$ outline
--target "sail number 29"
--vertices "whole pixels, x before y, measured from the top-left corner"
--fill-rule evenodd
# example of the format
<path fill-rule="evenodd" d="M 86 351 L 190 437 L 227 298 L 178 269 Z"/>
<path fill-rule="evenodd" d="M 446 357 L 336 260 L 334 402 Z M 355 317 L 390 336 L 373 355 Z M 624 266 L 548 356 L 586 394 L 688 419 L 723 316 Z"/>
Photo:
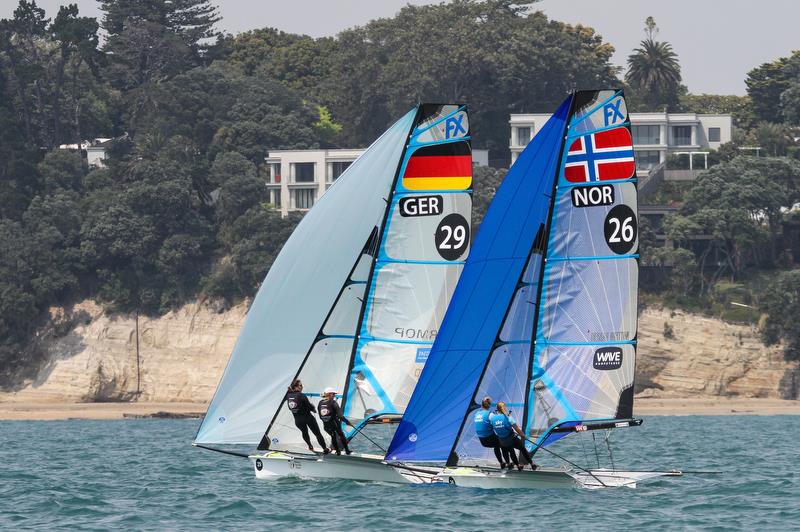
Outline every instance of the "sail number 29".
<path fill-rule="evenodd" d="M 435 242 L 439 255 L 446 260 L 450 261 L 457 260 L 466 250 L 469 242 L 470 232 L 469 224 L 463 216 L 457 213 L 451 213 L 443 218 L 436 229 L 435 238 Z"/>

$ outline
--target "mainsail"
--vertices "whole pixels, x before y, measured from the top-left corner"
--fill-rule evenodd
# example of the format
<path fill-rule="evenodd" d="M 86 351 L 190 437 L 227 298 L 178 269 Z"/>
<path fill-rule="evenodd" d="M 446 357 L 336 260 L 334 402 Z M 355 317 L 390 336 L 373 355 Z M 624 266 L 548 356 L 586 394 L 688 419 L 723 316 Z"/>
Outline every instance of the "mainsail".
<path fill-rule="evenodd" d="M 259 448 L 306 449 L 283 401 L 286 387 L 296 376 L 303 380 L 306 394 L 313 398 L 330 386 L 344 392 L 345 413 L 358 420 L 375 412 L 402 413 L 424 361 L 420 346 L 430 347 L 456 283 L 469 245 L 471 162 L 466 109 L 458 106 L 422 105 L 406 114 L 375 142 L 337 181 L 304 218 L 279 254 L 254 302 L 242 332 L 198 435 L 195 443 L 259 444 Z M 455 232 L 454 216 L 461 217 L 464 239 L 457 242 L 457 257 L 432 256 L 445 225 Z M 466 155 L 468 163 L 443 153 L 424 154 L 420 151 L 432 148 Z M 354 397 L 373 405 L 371 410 L 352 407 Z M 414 160 L 417 155 L 438 157 L 439 165 Z M 416 330 L 428 331 L 427 338 L 420 338 Z M 413 334 L 414 343 L 405 342 Z M 420 185 L 430 183 L 429 191 Z"/>
<path fill-rule="evenodd" d="M 543 446 L 591 421 L 624 419 L 631 417 L 636 334 L 636 298 L 638 255 L 635 170 L 627 109 L 622 91 L 579 91 L 568 97 L 519 157 L 498 191 L 486 215 L 428 361 L 387 454 L 391 461 L 486 463 L 492 451 L 479 445 L 469 416 L 485 394 L 508 403 L 525 432 Z"/>

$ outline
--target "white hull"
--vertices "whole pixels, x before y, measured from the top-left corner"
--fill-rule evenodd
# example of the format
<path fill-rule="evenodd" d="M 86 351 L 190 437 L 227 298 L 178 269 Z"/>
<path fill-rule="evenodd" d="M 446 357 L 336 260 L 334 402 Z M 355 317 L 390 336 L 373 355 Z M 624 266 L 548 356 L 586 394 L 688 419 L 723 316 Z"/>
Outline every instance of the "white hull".
<path fill-rule="evenodd" d="M 383 461 L 383 456 L 358 454 L 337 456 L 332 454 L 324 455 L 272 451 L 262 454 L 250 455 L 258 479 L 272 479 L 280 477 L 293 477 L 323 479 L 341 479 L 397 483 L 430 483 L 438 469 L 429 469 L 413 470 L 391 466 Z"/>
<path fill-rule="evenodd" d="M 510 471 L 472 467 L 439 468 L 394 466 L 385 462 L 382 456 L 374 455 L 356 454 L 345 456 L 270 451 L 250 456 L 256 477 L 260 479 L 274 479 L 282 477 L 291 477 L 321 479 L 338 479 L 408 484 L 446 483 L 454 486 L 490 489 L 553 489 L 578 487 L 592 489 L 611 487 L 636 487 L 637 482 L 661 476 L 680 476 L 681 472 L 651 472 L 598 469 L 588 472 L 554 468 L 540 468 L 536 470 Z"/>
<path fill-rule="evenodd" d="M 579 487 L 591 489 L 610 487 L 626 487 L 635 488 L 638 481 L 661 476 L 680 476 L 681 472 L 662 472 L 616 471 L 601 469 L 586 472 L 552 468 L 540 468 L 535 471 L 528 470 L 518 471 L 506 471 L 464 467 L 444 468 L 435 478 L 434 482 L 466 487 L 490 489 L 546 489 Z"/>

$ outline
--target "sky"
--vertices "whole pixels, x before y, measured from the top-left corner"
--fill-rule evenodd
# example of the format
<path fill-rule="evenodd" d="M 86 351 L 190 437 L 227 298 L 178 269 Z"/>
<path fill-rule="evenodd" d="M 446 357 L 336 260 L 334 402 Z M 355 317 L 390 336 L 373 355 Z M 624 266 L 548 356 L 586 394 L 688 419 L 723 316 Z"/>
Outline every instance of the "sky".
<path fill-rule="evenodd" d="M 593 27 L 617 49 L 611 62 L 623 67 L 627 57 L 644 37 L 644 18 L 653 15 L 659 27 L 658 39 L 670 42 L 679 57 L 684 81 L 691 93 L 745 94 L 744 80 L 748 71 L 762 63 L 790 54 L 793 49 L 800 49 L 800 39 L 797 35 L 797 22 L 800 18 L 800 0 L 767 0 L 757 4 L 749 0 L 543 0 L 534 6 L 554 19 Z M 303 33 L 316 37 L 333 35 L 346 28 L 363 24 L 374 18 L 390 17 L 406 4 L 431 4 L 440 1 L 420 0 L 215 0 L 223 18 L 218 27 L 229 34 L 270 26 L 292 33 Z M 101 16 L 97 0 L 69 0 L 78 4 L 82 15 Z M 64 0 L 36 0 L 53 17 Z M 10 17 L 17 2 L 13 0 L 0 0 L 0 18 Z"/>

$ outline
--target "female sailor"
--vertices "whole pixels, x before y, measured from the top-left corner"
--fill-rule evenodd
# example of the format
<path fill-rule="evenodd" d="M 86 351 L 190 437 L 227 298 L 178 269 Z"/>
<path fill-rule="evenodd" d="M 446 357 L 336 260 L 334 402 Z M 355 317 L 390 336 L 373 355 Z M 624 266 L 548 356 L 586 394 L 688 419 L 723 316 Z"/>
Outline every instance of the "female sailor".
<path fill-rule="evenodd" d="M 490 415 L 490 420 L 494 433 L 497 437 L 502 449 L 508 449 L 512 460 L 520 471 L 525 467 L 519 463 L 514 450 L 518 450 L 522 458 L 531 465 L 531 469 L 535 470 L 537 468 L 524 445 L 524 434 L 517 424 L 514 418 L 510 416 L 506 404 L 501 401 L 497 403 L 496 411 Z"/>
<path fill-rule="evenodd" d="M 294 417 L 295 424 L 302 434 L 303 439 L 311 452 L 316 451 L 313 447 L 308 433 L 309 429 L 313 432 L 324 453 L 327 454 L 331 451 L 326 446 L 324 439 L 321 434 L 318 424 L 312 413 L 316 412 L 314 407 L 306 396 L 302 393 L 303 385 L 300 379 L 295 379 L 290 386 L 286 395 L 286 399 L 287 405 Z"/>

